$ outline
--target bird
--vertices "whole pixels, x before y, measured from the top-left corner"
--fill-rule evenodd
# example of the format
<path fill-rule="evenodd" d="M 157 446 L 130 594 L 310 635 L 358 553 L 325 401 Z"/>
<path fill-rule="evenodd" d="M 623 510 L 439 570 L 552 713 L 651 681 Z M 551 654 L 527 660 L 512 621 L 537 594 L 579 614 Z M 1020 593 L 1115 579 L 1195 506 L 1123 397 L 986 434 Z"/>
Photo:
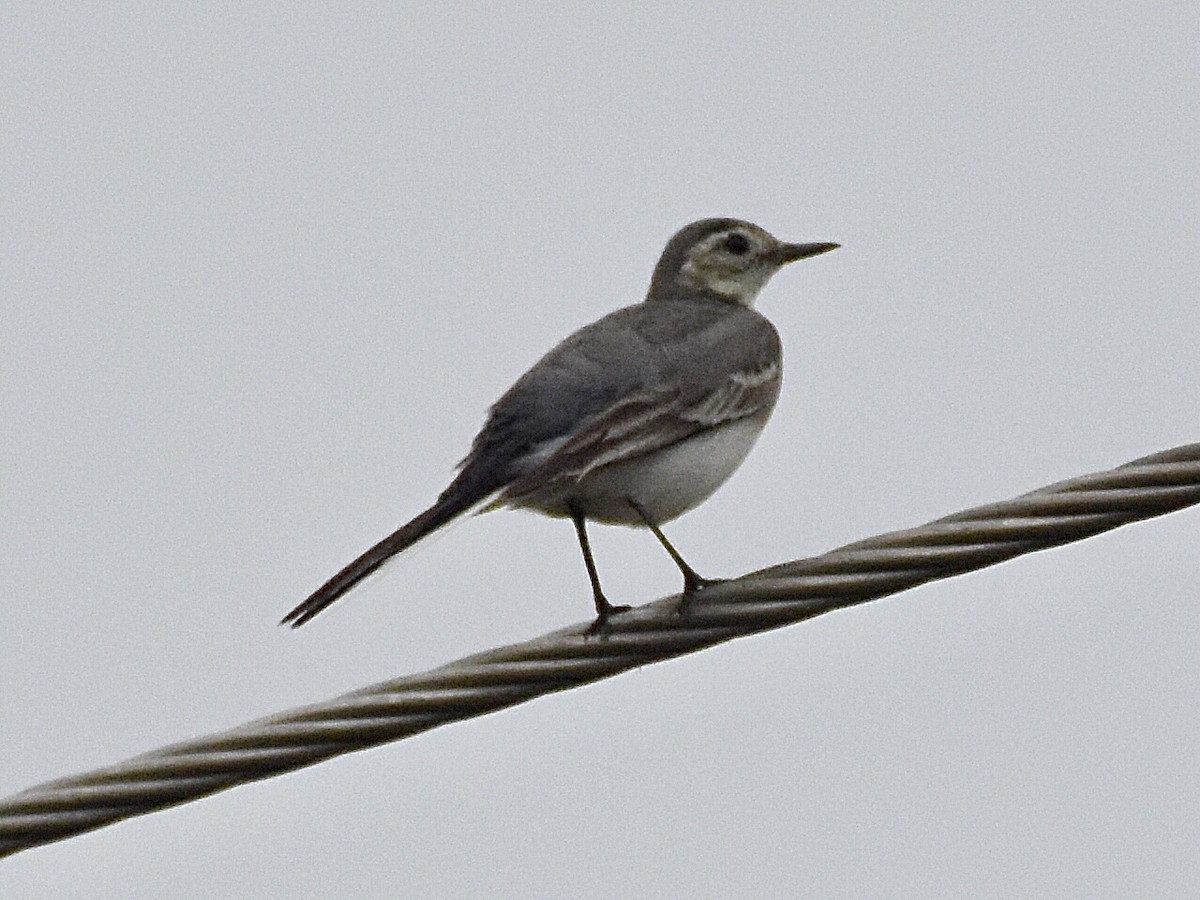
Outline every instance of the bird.
<path fill-rule="evenodd" d="M 782 347 L 777 329 L 753 307 L 760 290 L 783 265 L 837 249 L 839 243 L 785 243 L 751 222 L 734 218 L 707 218 L 687 224 L 669 239 L 655 267 L 643 302 L 617 310 L 574 332 L 543 356 L 493 405 L 452 481 L 431 506 L 342 568 L 281 620 L 294 628 L 306 623 L 399 553 L 461 516 L 505 507 L 526 509 L 572 521 L 584 560 L 596 614 L 589 633 L 605 629 L 611 616 L 630 607 L 611 603 L 603 591 L 588 536 L 587 522 L 644 527 L 656 537 L 684 578 L 683 603 L 716 580 L 699 576 L 665 537 L 660 527 L 704 502 L 744 461 L 775 407 L 782 381 Z"/>

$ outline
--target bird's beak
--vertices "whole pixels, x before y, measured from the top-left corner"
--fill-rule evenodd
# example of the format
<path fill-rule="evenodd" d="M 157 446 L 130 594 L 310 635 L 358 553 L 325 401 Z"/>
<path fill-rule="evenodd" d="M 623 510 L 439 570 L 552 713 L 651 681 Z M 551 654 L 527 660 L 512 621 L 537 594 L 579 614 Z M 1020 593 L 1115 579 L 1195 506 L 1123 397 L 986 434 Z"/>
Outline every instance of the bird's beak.
<path fill-rule="evenodd" d="M 784 243 L 779 244 L 775 254 L 778 265 L 783 265 L 794 261 L 824 253 L 838 248 L 840 244 L 827 242 L 817 242 L 815 243 L 804 243 L 800 244 Z"/>

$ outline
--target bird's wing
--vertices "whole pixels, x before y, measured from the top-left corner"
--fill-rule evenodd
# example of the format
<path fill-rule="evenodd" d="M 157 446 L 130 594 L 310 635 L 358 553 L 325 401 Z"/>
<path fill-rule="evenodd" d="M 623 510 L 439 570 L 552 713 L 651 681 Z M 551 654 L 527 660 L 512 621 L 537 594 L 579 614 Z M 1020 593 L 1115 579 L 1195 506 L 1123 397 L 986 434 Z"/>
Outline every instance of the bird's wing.
<path fill-rule="evenodd" d="M 779 363 L 773 361 L 759 368 L 732 372 L 712 389 L 696 398 L 682 389 L 643 391 L 619 400 L 587 420 L 572 434 L 547 445 L 542 452 L 540 461 L 511 482 L 497 498 L 494 505 L 520 504 L 522 500 L 538 494 L 550 494 L 579 481 L 591 472 L 608 465 L 633 459 L 666 447 L 704 430 L 718 427 L 771 409 L 778 395 L 781 379 Z"/>

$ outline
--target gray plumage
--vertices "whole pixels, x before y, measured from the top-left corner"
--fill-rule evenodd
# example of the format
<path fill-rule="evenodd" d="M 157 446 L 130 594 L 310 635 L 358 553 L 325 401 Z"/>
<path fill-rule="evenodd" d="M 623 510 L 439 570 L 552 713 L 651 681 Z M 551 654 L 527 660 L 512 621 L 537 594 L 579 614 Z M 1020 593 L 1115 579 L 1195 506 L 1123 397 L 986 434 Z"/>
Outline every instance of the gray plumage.
<path fill-rule="evenodd" d="M 774 327 L 751 306 L 758 291 L 781 265 L 837 247 L 833 244 L 784 244 L 756 226 L 736 219 L 707 219 L 688 225 L 670 240 L 657 265 L 644 303 L 618 310 L 575 332 L 546 354 L 495 403 L 454 480 L 432 506 L 348 565 L 284 618 L 285 624 L 302 625 L 394 555 L 468 510 L 515 506 L 574 519 L 588 568 L 600 624 L 614 609 L 602 595 L 584 528 L 585 519 L 651 527 L 683 570 L 687 587 L 702 584 L 656 528 L 705 500 L 739 465 L 776 404 L 782 377 L 781 343 Z"/>

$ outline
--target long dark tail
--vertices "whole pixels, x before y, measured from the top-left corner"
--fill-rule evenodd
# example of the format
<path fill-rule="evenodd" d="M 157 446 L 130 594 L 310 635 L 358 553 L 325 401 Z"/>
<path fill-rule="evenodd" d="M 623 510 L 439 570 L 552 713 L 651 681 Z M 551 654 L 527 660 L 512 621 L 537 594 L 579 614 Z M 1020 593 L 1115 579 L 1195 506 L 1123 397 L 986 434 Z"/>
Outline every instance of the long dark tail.
<path fill-rule="evenodd" d="M 352 561 L 282 619 L 280 624 L 289 624 L 294 628 L 304 624 L 346 593 L 362 580 L 377 570 L 392 557 L 452 520 L 488 494 L 477 481 L 471 485 L 462 473 L 443 493 L 435 504 Z"/>

